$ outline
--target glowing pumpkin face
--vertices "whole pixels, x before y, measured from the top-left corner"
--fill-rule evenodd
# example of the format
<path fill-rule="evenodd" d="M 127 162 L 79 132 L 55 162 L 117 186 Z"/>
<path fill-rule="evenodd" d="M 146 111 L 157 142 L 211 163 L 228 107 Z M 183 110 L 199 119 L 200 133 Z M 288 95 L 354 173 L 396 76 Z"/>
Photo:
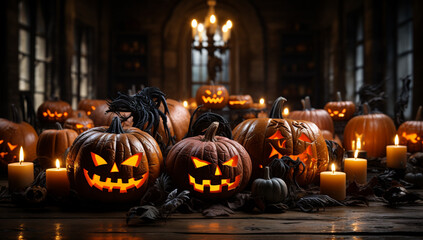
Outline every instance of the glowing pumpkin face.
<path fill-rule="evenodd" d="M 230 95 L 229 98 L 228 107 L 232 109 L 243 109 L 250 108 L 253 103 L 252 97 L 249 95 Z"/>
<path fill-rule="evenodd" d="M 328 152 L 325 141 L 318 127 L 313 123 L 299 120 L 281 119 L 282 105 L 280 102 L 284 99 L 278 99 L 273 105 L 272 110 L 277 109 L 273 112 L 281 114 L 278 116 L 271 114 L 272 118 L 259 118 L 249 119 L 242 122 L 233 130 L 234 140 L 242 144 L 251 156 L 253 168 L 253 179 L 263 177 L 265 167 L 274 159 L 284 156 L 288 156 L 295 160 L 303 161 L 306 167 L 303 174 L 297 177 L 297 182 L 304 186 L 313 182 L 318 173 L 327 169 L 329 159 Z"/>
<path fill-rule="evenodd" d="M 160 149 L 156 141 L 147 133 L 142 131 L 137 128 L 122 128 L 120 120 L 116 117 L 109 128 L 103 127 L 96 127 L 81 133 L 71 146 L 66 160 L 68 176 L 72 188 L 78 191 L 81 197 L 95 201 L 113 203 L 131 203 L 140 200 L 147 188 L 147 184 L 152 184 L 159 175 L 163 163 Z"/>
<path fill-rule="evenodd" d="M 238 164 L 238 156 L 235 156 L 226 161 L 222 163 L 216 162 L 211 162 L 197 158 L 198 157 L 191 156 L 191 159 L 195 168 L 197 169 L 202 168 L 208 168 L 205 173 L 215 172 L 210 176 L 205 176 L 198 174 L 194 174 L 200 177 L 194 178 L 189 172 L 188 174 L 189 184 L 192 185 L 194 191 L 204 193 L 206 188 L 207 188 L 210 193 L 220 193 L 223 191 L 231 191 L 235 189 L 239 186 L 241 178 L 241 174 L 236 175 L 234 181 L 230 178 L 226 178 L 223 176 L 221 168 L 225 170 L 224 168 L 236 168 Z M 197 182 L 201 182 L 198 185 Z M 223 172 L 228 172 L 227 170 Z"/>
<path fill-rule="evenodd" d="M 58 122 L 63 123 L 71 115 L 72 111 L 72 109 L 70 105 L 66 102 L 58 100 L 54 100 L 50 101 L 46 101 L 42 104 L 40 106 L 38 109 L 37 114 L 39 119 L 41 123 L 45 123 L 45 124 Z"/>
<path fill-rule="evenodd" d="M 78 104 L 78 110 L 82 110 L 85 111 L 88 116 L 91 116 L 92 112 L 96 110 L 99 105 L 105 104 L 108 103 L 104 100 L 90 99 L 83 99 L 85 100 L 81 100 Z"/>
<path fill-rule="evenodd" d="M 331 118 L 335 121 L 339 121 L 348 120 L 353 117 L 353 116 L 355 112 L 355 104 L 351 101 L 342 101 L 341 95 L 340 92 L 337 92 L 337 101 L 327 103 L 324 108 L 329 114 Z"/>
<path fill-rule="evenodd" d="M 24 161 L 32 161 L 37 158 L 36 151 L 38 136 L 34 128 L 29 124 L 21 120 L 16 108 L 12 107 L 12 120 L 10 121 L 6 119 L 0 118 L 0 175 L 7 172 L 7 165 L 10 163 L 19 161 L 19 150 L 22 146 L 24 150 Z"/>
<path fill-rule="evenodd" d="M 423 150 L 423 122 L 421 117 L 422 113 L 422 107 L 421 105 L 418 109 L 415 120 L 411 121 L 407 121 L 401 124 L 399 127 L 397 132 L 399 137 L 400 143 L 402 145 L 406 145 L 407 147 L 407 151 L 412 153 L 417 152 L 422 152 Z"/>
<path fill-rule="evenodd" d="M 72 129 L 76 131 L 79 134 L 89 129 L 94 127 L 94 123 L 93 122 L 90 118 L 79 115 L 78 117 L 73 117 L 66 120 L 64 124 L 64 128 Z"/>
<path fill-rule="evenodd" d="M 232 196 L 240 191 L 247 185 L 251 175 L 251 161 L 249 155 L 241 145 L 234 141 L 225 137 L 215 136 L 219 124 L 215 121 L 207 130 L 204 136 L 198 136 L 186 138 L 175 144 L 168 154 L 166 161 L 167 172 L 179 188 L 190 190 L 191 194 L 199 198 L 218 199 L 226 198 Z"/>
<path fill-rule="evenodd" d="M 130 189 L 134 188 L 138 189 L 141 188 L 148 178 L 148 170 L 143 174 L 142 174 L 140 180 L 133 177 L 129 178 L 124 173 L 122 177 L 119 173 L 119 169 L 116 163 L 110 164 L 100 156 L 92 152 L 91 153 L 91 158 L 95 167 L 102 168 L 99 172 L 100 176 L 94 173 L 90 174 L 88 170 L 83 169 L 85 178 L 87 182 L 90 187 L 94 187 L 101 191 L 113 192 L 113 190 L 117 190 L 121 193 L 127 193 Z M 142 153 L 139 153 L 132 156 L 120 163 L 120 167 L 125 166 L 137 168 L 140 165 L 142 157 Z M 108 171 L 109 171 L 109 174 L 103 174 Z M 105 178 L 105 180 L 100 180 Z"/>
<path fill-rule="evenodd" d="M 198 105 L 204 105 L 205 108 L 216 109 L 220 109 L 224 107 L 228 103 L 228 99 L 229 95 L 227 89 L 222 85 L 205 85 L 200 87 L 197 91 L 196 96 L 196 100 Z"/>

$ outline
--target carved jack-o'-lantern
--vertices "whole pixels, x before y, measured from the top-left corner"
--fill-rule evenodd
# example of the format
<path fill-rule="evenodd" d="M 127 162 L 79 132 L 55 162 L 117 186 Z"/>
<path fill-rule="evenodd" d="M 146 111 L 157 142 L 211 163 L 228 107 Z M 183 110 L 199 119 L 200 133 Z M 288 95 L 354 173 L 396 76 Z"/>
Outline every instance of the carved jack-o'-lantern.
<path fill-rule="evenodd" d="M 269 118 L 258 118 L 245 120 L 236 127 L 233 131 L 234 140 L 242 144 L 248 152 L 252 160 L 253 170 L 253 179 L 263 176 L 263 168 L 268 165 L 273 159 L 288 156 L 295 160 L 302 161 L 305 165 L 304 173 L 296 178 L 298 183 L 303 186 L 312 182 L 319 173 L 327 169 L 328 161 L 328 152 L 325 141 L 319 129 L 314 123 L 298 120 L 282 119 L 282 109 L 285 99 L 281 97 L 274 102 Z"/>
<path fill-rule="evenodd" d="M 94 125 L 93 121 L 89 118 L 80 114 L 79 113 L 78 117 L 72 117 L 67 119 L 64 124 L 64 128 L 72 129 L 76 131 L 79 134 L 89 129 L 94 127 Z"/>
<path fill-rule="evenodd" d="M 335 121 L 349 120 L 354 114 L 355 110 L 355 104 L 351 101 L 342 101 L 341 94 L 338 90 L 337 95 L 337 101 L 333 102 L 329 102 L 325 105 L 324 109 L 328 112 L 332 119 Z"/>
<path fill-rule="evenodd" d="M 78 136 L 71 147 L 67 156 L 67 170 L 71 185 L 81 196 L 92 200 L 104 202 L 133 202 L 139 200 L 142 196 L 147 188 L 147 184 L 152 184 L 159 175 L 163 162 L 161 151 L 156 141 L 147 133 L 142 131 L 137 128 L 122 128 L 119 118 L 115 116 L 109 128 L 105 127 L 97 127 L 84 132 Z"/>
<path fill-rule="evenodd" d="M 72 111 L 72 110 L 71 106 L 67 102 L 56 99 L 52 100 L 46 101 L 40 105 L 37 111 L 37 115 L 40 122 L 44 124 L 55 124 L 56 122 L 63 123 L 71 115 Z"/>
<path fill-rule="evenodd" d="M 249 95 L 230 95 L 229 97 L 228 106 L 229 108 L 234 109 L 245 109 L 250 108 L 253 103 L 252 97 Z"/>
<path fill-rule="evenodd" d="M 0 118 L 0 172 L 5 173 L 7 170 L 7 164 L 13 162 L 17 162 L 19 159 L 19 151 L 20 147 L 23 147 L 25 154 L 25 161 L 33 161 L 36 157 L 36 149 L 38 138 L 38 136 L 35 130 L 29 123 L 23 122 L 16 108 L 12 105 L 12 122 L 6 119 Z"/>
<path fill-rule="evenodd" d="M 228 102 L 228 99 L 229 95 L 227 90 L 225 86 L 223 85 L 215 85 L 211 84 L 213 85 L 204 85 L 200 87 L 197 91 L 196 96 L 196 100 L 198 105 L 202 105 L 206 108 L 213 109 L 220 109 L 224 107 L 225 107 Z"/>
<path fill-rule="evenodd" d="M 238 143 L 225 137 L 215 136 L 219 123 L 214 121 L 207 130 L 204 136 L 198 136 L 186 138 L 175 144 L 168 154 L 166 161 L 166 170 L 176 184 L 181 188 L 190 190 L 193 195 L 202 198 L 220 199 L 232 196 L 243 189 L 247 185 L 251 175 L 251 161 L 249 155 L 242 146 Z"/>
<path fill-rule="evenodd" d="M 91 115 L 93 111 L 95 111 L 98 106 L 107 103 L 106 100 L 90 99 L 83 99 L 85 100 L 81 100 L 78 104 L 78 110 L 84 110 L 89 117 Z"/>
<path fill-rule="evenodd" d="M 421 118 L 422 111 L 422 107 L 421 105 L 418 109 L 415 120 L 413 121 L 407 121 L 401 124 L 397 132 L 399 137 L 400 143 L 400 144 L 405 145 L 407 145 L 407 151 L 412 153 L 417 152 L 422 152 L 423 150 L 423 122 Z"/>

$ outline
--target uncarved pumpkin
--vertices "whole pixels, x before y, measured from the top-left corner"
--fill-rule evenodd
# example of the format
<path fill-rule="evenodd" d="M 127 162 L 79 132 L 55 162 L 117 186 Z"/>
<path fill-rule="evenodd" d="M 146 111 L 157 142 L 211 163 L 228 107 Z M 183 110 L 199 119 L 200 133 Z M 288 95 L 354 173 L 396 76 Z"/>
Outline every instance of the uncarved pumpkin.
<path fill-rule="evenodd" d="M 362 148 L 360 149 L 367 151 L 367 156 L 375 158 L 382 157 L 386 155 L 386 145 L 393 144 L 396 133 L 396 129 L 393 120 L 388 116 L 382 113 L 371 113 L 367 104 L 363 104 L 364 115 L 356 116 L 349 120 L 345 128 L 344 133 L 344 145 L 347 150 L 352 150 L 352 141 L 356 141 L 357 137 L 361 137 L 361 142 Z"/>
<path fill-rule="evenodd" d="M 332 133 L 334 133 L 334 127 L 332 118 L 330 116 L 326 110 L 322 109 L 313 109 L 311 106 L 310 99 L 307 95 L 304 100 L 304 109 L 301 111 L 293 111 L 289 114 L 288 118 L 295 120 L 302 120 L 309 121 L 314 123 L 322 130 L 327 130 L 331 132 Z"/>
<path fill-rule="evenodd" d="M 337 95 L 337 101 L 327 103 L 324 108 L 327 111 L 334 121 L 340 121 L 349 120 L 354 115 L 355 111 L 355 104 L 351 101 L 342 101 L 341 93 L 338 90 Z"/>
<path fill-rule="evenodd" d="M 56 123 L 57 129 L 51 129 L 45 130 L 40 134 L 37 145 L 37 154 L 40 164 L 44 169 L 49 168 L 55 167 L 55 161 L 57 158 L 64 161 L 64 155 L 66 151 L 72 144 L 78 135 L 78 133 L 71 129 L 63 129 L 60 123 Z"/>
<path fill-rule="evenodd" d="M 267 203 L 279 203 L 284 201 L 287 197 L 288 193 L 288 189 L 286 183 L 280 178 L 274 177 L 270 179 L 270 174 L 269 167 L 267 165 L 264 172 L 264 178 L 259 178 L 254 180 L 252 184 L 252 188 L 251 193 L 254 198 L 258 197 L 263 199 Z"/>
<path fill-rule="evenodd" d="M 328 152 L 325 141 L 318 127 L 314 123 L 300 120 L 283 119 L 282 115 L 283 103 L 287 100 L 281 97 L 274 102 L 269 118 L 261 118 L 249 119 L 242 122 L 233 130 L 233 136 L 236 141 L 243 145 L 250 155 L 252 160 L 253 172 L 252 179 L 258 178 L 264 175 L 263 170 L 273 159 L 285 156 L 289 156 L 294 160 L 298 159 L 303 162 L 306 167 L 303 174 L 295 178 L 299 184 L 304 186 L 313 182 L 320 172 L 327 170 L 328 162 L 329 161 Z M 303 171 L 302 165 L 299 172 Z"/>
<path fill-rule="evenodd" d="M 110 112 L 106 113 L 106 112 L 109 108 L 106 102 L 105 104 L 98 105 L 96 108 L 89 117 L 93 120 L 95 126 L 108 126 L 112 123 L 113 118 L 117 116 L 117 114 Z M 131 118 L 130 117 L 129 119 L 121 124 L 125 127 L 131 127 L 133 123 Z M 122 115 L 128 116 L 131 114 L 129 113 L 122 113 Z"/>
<path fill-rule="evenodd" d="M 219 124 L 214 121 L 207 130 L 204 136 L 202 135 L 186 138 L 175 144 L 171 149 L 166 159 L 166 170 L 178 188 L 189 190 L 193 196 L 208 199 L 221 199 L 230 197 L 242 190 L 248 184 L 251 174 L 251 160 L 246 150 L 237 142 L 222 136 L 215 136 Z"/>
<path fill-rule="evenodd" d="M 167 115 L 167 123 L 169 130 L 171 136 L 178 142 L 187 134 L 189 126 L 190 118 L 190 114 L 188 110 L 179 102 L 175 100 L 171 99 L 166 100 L 168 106 L 169 112 Z M 168 138 L 165 132 L 163 125 L 163 121 L 164 120 L 160 119 L 160 124 L 158 132 L 162 138 L 164 143 L 168 143 Z M 163 105 L 160 106 L 160 111 L 164 111 Z"/>
<path fill-rule="evenodd" d="M 119 118 L 115 117 L 109 127 L 96 127 L 84 132 L 77 137 L 70 149 L 66 159 L 68 176 L 72 188 L 76 189 L 80 196 L 97 202 L 116 203 L 130 203 L 139 201 L 145 192 L 148 184 L 153 184 L 155 180 L 159 175 L 163 164 L 162 154 L 156 141 L 147 133 L 133 127 L 122 128 Z"/>
<path fill-rule="evenodd" d="M 7 172 L 7 165 L 10 163 L 19 161 L 19 152 L 21 146 L 24 151 L 24 161 L 32 161 L 36 159 L 36 148 L 38 139 L 38 135 L 35 130 L 29 123 L 23 122 L 21 117 L 18 112 L 15 106 L 12 105 L 12 121 L 0 117 L 0 172 L 5 173 Z"/>
<path fill-rule="evenodd" d="M 407 121 L 401 124 L 397 131 L 401 145 L 406 145 L 407 147 L 407 151 L 412 153 L 417 152 L 423 152 L 423 121 L 421 118 L 422 111 L 422 107 L 421 105 L 418 109 L 415 120 L 413 121 Z"/>
<path fill-rule="evenodd" d="M 204 108 L 213 109 L 221 109 L 227 105 L 229 96 L 228 92 L 225 86 L 223 85 L 214 85 L 213 83 L 210 85 L 204 85 L 198 88 L 197 92 L 196 93 L 196 101 L 198 106 L 202 104 Z"/>

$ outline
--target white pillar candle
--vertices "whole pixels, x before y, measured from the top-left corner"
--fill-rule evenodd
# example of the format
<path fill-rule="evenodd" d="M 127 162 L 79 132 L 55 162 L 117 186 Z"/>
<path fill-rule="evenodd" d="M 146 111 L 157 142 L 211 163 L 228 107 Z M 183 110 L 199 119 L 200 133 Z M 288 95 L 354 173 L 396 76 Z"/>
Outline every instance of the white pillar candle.
<path fill-rule="evenodd" d="M 398 145 L 399 141 L 398 135 L 396 135 L 395 140 L 395 145 L 389 145 L 386 147 L 387 165 L 388 168 L 393 168 L 397 169 L 404 168 L 406 167 L 407 159 L 407 147 L 402 145 Z"/>
<path fill-rule="evenodd" d="M 332 164 L 332 171 L 325 171 L 320 173 L 320 192 L 321 194 L 325 194 L 337 200 L 344 200 L 346 196 L 346 174 L 343 172 L 336 172 L 335 170 L 335 166 L 336 165 Z"/>
<path fill-rule="evenodd" d="M 34 170 L 33 163 L 31 162 L 24 162 L 24 156 L 23 149 L 21 146 L 20 151 L 19 158 L 19 162 L 13 163 L 8 164 L 8 179 L 9 189 L 11 192 L 24 190 L 27 187 L 31 185 L 34 180 Z"/>
<path fill-rule="evenodd" d="M 352 181 L 356 181 L 358 183 L 363 184 L 367 183 L 367 160 L 362 158 L 357 158 L 359 152 L 356 149 L 354 156 L 354 158 L 345 158 L 344 163 L 344 171 L 346 174 L 347 181 L 352 182 Z"/>
<path fill-rule="evenodd" d="M 46 187 L 49 194 L 52 194 L 58 196 L 66 196 L 68 195 L 70 191 L 70 187 L 69 180 L 68 180 L 66 168 L 60 168 L 60 163 L 58 159 L 56 159 L 56 168 L 51 168 L 46 170 Z"/>

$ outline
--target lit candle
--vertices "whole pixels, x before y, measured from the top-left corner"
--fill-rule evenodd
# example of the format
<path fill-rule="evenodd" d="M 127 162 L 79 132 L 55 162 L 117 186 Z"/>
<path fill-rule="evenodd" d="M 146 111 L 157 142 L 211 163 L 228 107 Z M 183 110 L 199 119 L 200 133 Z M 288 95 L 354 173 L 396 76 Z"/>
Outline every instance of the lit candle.
<path fill-rule="evenodd" d="M 56 161 L 56 168 L 51 168 L 46 170 L 46 187 L 49 194 L 52 194 L 58 196 L 66 196 L 69 194 L 70 190 L 70 186 L 69 181 L 67 175 L 66 168 L 60 168 L 60 162 L 57 158 Z"/>
<path fill-rule="evenodd" d="M 11 192 L 24 190 L 27 187 L 31 185 L 34 179 L 34 170 L 33 163 L 31 162 L 24 162 L 24 154 L 22 146 L 20 149 L 19 160 L 19 162 L 13 163 L 8 164 L 8 177 L 9 189 Z"/>
<path fill-rule="evenodd" d="M 199 39 L 199 40 L 201 46 L 203 32 L 204 30 L 204 25 L 200 23 L 197 28 Z"/>
<path fill-rule="evenodd" d="M 356 181 L 358 183 L 363 184 L 367 183 L 367 160 L 362 158 L 358 158 L 359 151 L 357 150 L 356 149 L 354 156 L 354 158 L 345 158 L 344 163 L 344 171 L 346 174 L 347 181 L 352 182 L 352 181 Z"/>
<path fill-rule="evenodd" d="M 336 172 L 335 169 L 335 164 L 331 164 L 333 165 L 331 167 L 332 171 L 325 171 L 320 173 L 320 192 L 321 194 L 325 194 L 337 200 L 344 200 L 346 196 L 346 174 L 343 172 Z"/>
<path fill-rule="evenodd" d="M 395 145 L 389 145 L 386 147 L 387 165 L 388 168 L 395 168 L 397 169 L 406 167 L 407 159 L 407 147 L 402 145 L 398 145 L 399 141 L 398 135 L 396 135 L 395 138 Z"/>
<path fill-rule="evenodd" d="M 286 106 L 283 110 L 282 114 L 284 118 L 288 117 L 289 115 L 289 108 L 287 107 Z"/>
<path fill-rule="evenodd" d="M 226 42 L 229 38 L 229 34 L 228 36 L 229 30 L 227 26 L 228 25 L 223 25 L 222 28 L 223 41 Z"/>

